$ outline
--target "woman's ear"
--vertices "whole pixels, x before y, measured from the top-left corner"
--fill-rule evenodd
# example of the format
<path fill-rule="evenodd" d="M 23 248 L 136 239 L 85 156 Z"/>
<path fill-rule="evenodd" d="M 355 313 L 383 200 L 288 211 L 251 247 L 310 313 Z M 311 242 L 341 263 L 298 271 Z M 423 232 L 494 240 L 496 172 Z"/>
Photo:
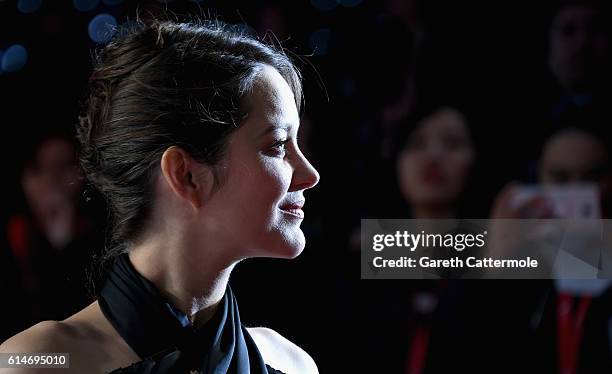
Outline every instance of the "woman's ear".
<path fill-rule="evenodd" d="M 209 197 L 213 187 L 214 181 L 214 177 L 210 167 L 194 160 L 190 154 L 178 146 L 172 146 L 165 150 L 161 159 L 161 169 L 164 180 L 177 197 L 191 204 L 193 208 L 197 210 L 203 206 Z"/>

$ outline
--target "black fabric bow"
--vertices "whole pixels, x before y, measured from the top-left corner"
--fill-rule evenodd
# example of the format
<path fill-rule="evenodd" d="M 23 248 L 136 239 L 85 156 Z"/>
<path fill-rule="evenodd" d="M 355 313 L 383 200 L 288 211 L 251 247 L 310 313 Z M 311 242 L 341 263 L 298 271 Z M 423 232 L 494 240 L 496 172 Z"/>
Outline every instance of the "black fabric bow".
<path fill-rule="evenodd" d="M 207 373 L 266 374 L 279 372 L 266 366 L 254 341 L 240 320 L 237 301 L 229 285 L 213 317 L 203 326 L 194 329 L 187 316 L 165 300 L 153 284 L 137 272 L 131 263 L 127 254 L 122 254 L 117 258 L 99 295 L 98 302 L 103 313 L 127 343 L 143 360 L 128 367 L 115 370 L 111 373 Z"/>

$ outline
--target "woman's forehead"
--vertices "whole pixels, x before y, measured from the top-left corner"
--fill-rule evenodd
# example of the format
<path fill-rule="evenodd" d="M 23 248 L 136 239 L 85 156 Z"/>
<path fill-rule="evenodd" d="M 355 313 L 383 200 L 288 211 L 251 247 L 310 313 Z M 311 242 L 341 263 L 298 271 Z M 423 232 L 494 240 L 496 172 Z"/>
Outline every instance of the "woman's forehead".
<path fill-rule="evenodd" d="M 297 126 L 299 123 L 299 117 L 293 93 L 284 78 L 273 67 L 265 66 L 255 79 L 252 92 L 247 100 L 249 103 L 249 118 L 256 118 L 267 123 Z"/>

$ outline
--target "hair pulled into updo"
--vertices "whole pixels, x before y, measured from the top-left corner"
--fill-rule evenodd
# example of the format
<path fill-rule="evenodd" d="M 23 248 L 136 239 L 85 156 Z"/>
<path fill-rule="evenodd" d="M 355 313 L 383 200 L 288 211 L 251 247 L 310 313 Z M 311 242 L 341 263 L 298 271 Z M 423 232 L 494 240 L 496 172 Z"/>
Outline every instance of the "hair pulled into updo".
<path fill-rule="evenodd" d="M 81 145 L 80 160 L 87 179 L 105 198 L 111 214 L 108 241 L 102 258 L 109 259 L 129 249 L 129 245 L 143 232 L 152 207 L 154 186 L 153 181 L 158 172 L 162 154 L 169 147 L 177 145 L 192 155 L 197 161 L 214 167 L 223 156 L 228 137 L 248 115 L 244 98 L 251 92 L 256 76 L 266 64 L 274 68 L 284 77 L 293 92 L 299 110 L 302 100 L 301 75 L 282 49 L 263 42 L 219 21 L 191 21 L 187 23 L 157 20 L 148 22 L 138 21 L 125 29 L 118 30 L 111 42 L 97 51 L 94 58 L 93 72 L 89 80 L 89 91 L 81 112 L 77 129 L 77 136 Z"/>

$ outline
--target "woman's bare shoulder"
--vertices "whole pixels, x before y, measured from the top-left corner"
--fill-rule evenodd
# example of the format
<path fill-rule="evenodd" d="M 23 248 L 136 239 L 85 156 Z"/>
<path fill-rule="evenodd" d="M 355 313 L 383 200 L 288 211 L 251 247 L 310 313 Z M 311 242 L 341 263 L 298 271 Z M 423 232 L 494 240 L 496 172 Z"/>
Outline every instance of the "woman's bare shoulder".
<path fill-rule="evenodd" d="M 297 345 L 284 337 L 273 329 L 263 327 L 247 328 L 253 338 L 265 362 L 274 368 L 282 371 L 288 374 L 318 374 L 318 369 L 315 362 L 309 354 Z"/>
<path fill-rule="evenodd" d="M 44 321 L 36 324 L 12 337 L 2 344 L 0 350 L 5 353 L 8 349 L 26 352 L 33 352 L 47 349 L 72 348 L 87 340 L 100 338 L 101 333 L 95 326 L 94 321 L 87 317 L 91 315 L 92 304 L 76 314 L 62 321 Z"/>
<path fill-rule="evenodd" d="M 66 346 L 69 342 L 73 332 L 70 326 L 58 321 L 43 321 L 13 336 L 0 345 L 0 352 L 5 353 L 19 353 L 42 352 L 51 352 L 58 348 Z"/>
<path fill-rule="evenodd" d="M 43 321 L 12 337 L 0 345 L 0 353 L 69 353 L 70 372 L 107 372 L 112 369 L 127 365 L 140 360 L 118 336 L 99 312 L 99 308 L 95 302 L 89 306 L 72 316 L 62 321 Z"/>
<path fill-rule="evenodd" d="M 68 353 L 69 373 L 74 372 L 78 372 L 78 368 L 71 362 L 71 358 L 74 358 L 74 349 L 77 345 L 73 343 L 75 334 L 78 334 L 72 326 L 58 321 L 43 321 L 13 336 L 0 345 L 0 353 L 11 353 L 20 355 L 38 353 Z M 42 369 L 24 368 L 0 370 L 0 373 L 40 373 Z"/>

